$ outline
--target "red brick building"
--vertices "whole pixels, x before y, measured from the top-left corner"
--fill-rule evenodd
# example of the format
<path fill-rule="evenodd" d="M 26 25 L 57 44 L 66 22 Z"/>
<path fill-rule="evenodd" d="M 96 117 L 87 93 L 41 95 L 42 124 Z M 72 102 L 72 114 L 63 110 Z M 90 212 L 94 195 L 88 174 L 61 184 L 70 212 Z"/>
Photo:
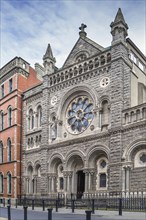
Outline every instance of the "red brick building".
<path fill-rule="evenodd" d="M 17 198 L 21 193 L 21 171 L 22 149 L 22 104 L 23 106 L 22 99 L 22 95 L 23 91 L 41 82 L 40 81 L 35 70 L 29 65 L 26 61 L 19 57 L 16 57 L 0 69 L 0 197 L 7 198 L 7 197 L 12 198 Z"/>

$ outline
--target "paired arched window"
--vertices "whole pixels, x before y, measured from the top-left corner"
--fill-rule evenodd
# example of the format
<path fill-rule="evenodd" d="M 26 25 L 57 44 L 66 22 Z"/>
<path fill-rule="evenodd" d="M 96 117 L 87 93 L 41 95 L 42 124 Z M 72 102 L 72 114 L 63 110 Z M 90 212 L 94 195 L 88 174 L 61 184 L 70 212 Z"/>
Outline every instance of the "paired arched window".
<path fill-rule="evenodd" d="M 4 192 L 4 178 L 2 173 L 0 173 L 0 194 L 3 194 Z"/>
<path fill-rule="evenodd" d="M 9 127 L 12 126 L 12 109 L 10 107 L 8 110 L 8 125 Z"/>
<path fill-rule="evenodd" d="M 8 172 L 7 175 L 7 193 L 10 194 L 12 193 L 12 176 L 10 172 Z"/>
<path fill-rule="evenodd" d="M 8 161 L 10 162 L 12 159 L 12 146 L 10 138 L 7 140 L 7 144 L 8 154 Z"/>
<path fill-rule="evenodd" d="M 4 157 L 4 150 L 2 140 L 0 143 L 0 163 L 3 163 Z"/>

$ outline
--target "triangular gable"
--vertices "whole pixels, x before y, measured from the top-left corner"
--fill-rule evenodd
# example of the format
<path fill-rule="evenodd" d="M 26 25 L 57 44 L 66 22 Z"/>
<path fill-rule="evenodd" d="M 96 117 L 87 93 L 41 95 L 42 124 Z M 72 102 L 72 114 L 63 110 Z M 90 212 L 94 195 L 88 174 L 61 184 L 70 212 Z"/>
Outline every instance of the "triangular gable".
<path fill-rule="evenodd" d="M 76 58 L 81 54 L 83 54 L 87 55 L 87 58 L 99 53 L 103 51 L 104 49 L 104 48 L 88 38 L 87 37 L 83 38 L 80 37 L 71 51 L 64 64 L 62 67 L 63 68 L 65 68 L 75 63 L 76 62 Z"/>

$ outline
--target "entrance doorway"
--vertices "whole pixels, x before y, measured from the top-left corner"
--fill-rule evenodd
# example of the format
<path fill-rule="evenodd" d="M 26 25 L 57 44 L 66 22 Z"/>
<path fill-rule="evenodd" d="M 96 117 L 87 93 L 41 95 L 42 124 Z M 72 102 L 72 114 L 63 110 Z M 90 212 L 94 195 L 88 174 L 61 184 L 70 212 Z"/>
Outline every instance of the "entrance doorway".
<path fill-rule="evenodd" d="M 77 174 L 77 198 L 81 198 L 85 189 L 85 173 L 82 171 L 78 171 Z"/>

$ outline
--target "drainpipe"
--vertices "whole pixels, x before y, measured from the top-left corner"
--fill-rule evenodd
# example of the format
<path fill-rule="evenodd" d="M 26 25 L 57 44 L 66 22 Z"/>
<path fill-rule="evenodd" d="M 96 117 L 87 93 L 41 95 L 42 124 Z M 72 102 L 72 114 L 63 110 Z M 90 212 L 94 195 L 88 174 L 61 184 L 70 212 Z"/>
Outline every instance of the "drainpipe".
<path fill-rule="evenodd" d="M 21 96 L 21 116 L 20 127 L 21 125 L 20 130 L 20 200 L 21 198 L 22 194 L 21 196 L 22 190 L 22 146 L 23 132 L 22 133 L 23 125 L 22 127 L 23 119 L 23 99 L 24 95 L 22 93 Z"/>

